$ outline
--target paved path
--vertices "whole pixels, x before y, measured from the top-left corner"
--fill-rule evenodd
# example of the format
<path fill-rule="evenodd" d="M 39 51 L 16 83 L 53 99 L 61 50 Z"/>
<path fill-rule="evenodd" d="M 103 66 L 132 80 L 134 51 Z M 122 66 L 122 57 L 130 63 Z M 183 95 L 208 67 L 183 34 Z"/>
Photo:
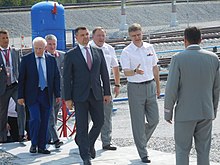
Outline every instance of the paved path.
<path fill-rule="evenodd" d="M 82 160 L 80 158 L 78 149 L 75 143 L 71 138 L 69 139 L 64 138 L 63 140 L 65 144 L 59 149 L 55 149 L 53 146 L 49 146 L 49 150 L 51 150 L 51 154 L 49 155 L 37 154 L 33 154 L 29 153 L 30 142 L 26 142 L 22 144 L 20 143 L 10 143 L 0 144 L 0 148 L 16 156 L 16 158 L 12 160 L 12 164 L 31 165 L 40 165 L 38 164 L 45 165 L 78 165 L 82 164 Z M 96 143 L 97 154 L 96 158 L 92 160 L 93 165 L 139 165 L 144 164 L 140 160 L 136 150 L 135 146 L 125 147 L 118 147 L 118 151 L 105 151 L 101 149 L 101 142 L 98 140 Z M 149 150 L 149 155 L 152 162 L 149 164 L 154 165 L 175 165 L 175 155 L 158 151 L 153 150 Z M 196 165 L 196 159 L 192 158 L 190 160 L 190 165 Z M 219 165 L 219 163 L 211 163 L 211 165 Z"/>

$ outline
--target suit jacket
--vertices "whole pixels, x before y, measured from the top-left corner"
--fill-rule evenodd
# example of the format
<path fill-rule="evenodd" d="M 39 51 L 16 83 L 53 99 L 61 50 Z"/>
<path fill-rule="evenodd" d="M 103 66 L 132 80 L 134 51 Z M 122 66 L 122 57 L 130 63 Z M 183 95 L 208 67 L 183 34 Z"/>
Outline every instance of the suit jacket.
<path fill-rule="evenodd" d="M 65 100 L 72 100 L 75 102 L 82 102 L 84 101 L 88 98 L 91 88 L 96 99 L 97 100 L 102 100 L 103 98 L 103 94 L 106 95 L 111 95 L 110 92 L 110 85 L 108 73 L 106 64 L 102 50 L 97 48 L 90 47 L 92 55 L 92 67 L 90 71 L 81 51 L 79 46 L 76 46 L 76 47 L 67 52 L 65 56 L 64 65 L 64 73 L 63 77 L 64 81 L 64 90 Z M 101 84 L 101 79 L 103 83 L 103 91 Z"/>
<path fill-rule="evenodd" d="M 171 120 L 173 116 L 173 109 L 175 105 L 175 121 L 186 121 L 208 119 L 214 119 L 216 116 L 218 104 L 220 87 L 219 66 L 219 61 L 217 55 L 211 52 L 201 49 L 198 45 L 188 46 L 188 48 L 182 52 L 178 53 L 172 57 L 165 93 L 165 103 L 164 107 L 165 111 L 165 120 Z"/>
<path fill-rule="evenodd" d="M 59 57 L 57 57 L 55 58 L 57 63 L 58 68 L 60 75 L 60 81 L 61 93 L 62 99 L 64 96 L 64 89 L 63 80 L 63 76 L 64 62 L 64 58 L 65 52 L 61 51 L 58 50 L 57 52 L 59 53 Z"/>
<path fill-rule="evenodd" d="M 36 101 L 38 94 L 39 79 L 37 66 L 36 62 L 35 55 L 34 53 L 31 53 L 27 55 L 22 57 L 21 65 L 19 70 L 18 89 L 18 99 L 24 98 L 27 105 L 31 105 L 36 102 Z M 49 100 L 51 106 L 52 104 L 53 94 L 56 98 L 60 97 L 60 76 L 55 58 L 51 55 L 45 54 L 46 63 L 47 75 L 47 81 Z"/>
<path fill-rule="evenodd" d="M 7 82 L 7 74 L 5 66 L 1 53 L 0 54 L 0 95 L 3 95 L 5 93 Z M 10 49 L 12 62 L 13 71 L 13 75 L 16 81 L 18 80 L 19 73 L 18 69 L 20 64 L 20 58 L 19 51 L 14 49 L 15 48 L 12 48 Z"/>

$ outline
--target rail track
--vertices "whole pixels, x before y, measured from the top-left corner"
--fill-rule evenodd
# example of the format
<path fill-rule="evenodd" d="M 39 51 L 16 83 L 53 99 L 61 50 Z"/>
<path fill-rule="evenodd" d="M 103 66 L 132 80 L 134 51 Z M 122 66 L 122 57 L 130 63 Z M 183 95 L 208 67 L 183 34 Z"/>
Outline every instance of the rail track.
<path fill-rule="evenodd" d="M 146 41 L 149 42 L 153 44 L 158 43 L 175 42 L 183 41 L 183 38 L 184 30 L 179 30 L 177 31 L 160 32 L 156 33 L 148 34 L 144 34 L 143 38 L 145 42 Z M 211 27 L 201 28 L 202 36 L 203 39 L 219 39 L 220 37 L 220 26 L 215 26 L 217 27 Z M 128 38 L 125 38 L 121 39 L 110 39 L 106 41 L 114 47 L 118 45 L 122 45 L 124 44 L 125 46 L 129 44 L 132 41 Z"/>
<path fill-rule="evenodd" d="M 67 9 L 76 9 L 87 8 L 104 7 L 110 7 L 119 6 L 121 5 L 121 1 L 119 0 L 117 1 L 111 1 L 93 2 L 75 3 L 71 3 L 63 4 L 64 8 Z M 171 1 L 169 0 L 127 0 L 126 3 L 127 6 L 138 5 L 143 5 L 160 4 L 171 3 Z M 31 11 L 31 7 L 33 6 L 13 6 L 9 7 L 0 7 L 0 13 L 9 12 L 24 12 Z M 190 0 L 190 4 L 192 2 L 200 2 L 209 1 L 207 0 Z M 186 3 L 186 0 L 177 0 L 176 3 Z"/>

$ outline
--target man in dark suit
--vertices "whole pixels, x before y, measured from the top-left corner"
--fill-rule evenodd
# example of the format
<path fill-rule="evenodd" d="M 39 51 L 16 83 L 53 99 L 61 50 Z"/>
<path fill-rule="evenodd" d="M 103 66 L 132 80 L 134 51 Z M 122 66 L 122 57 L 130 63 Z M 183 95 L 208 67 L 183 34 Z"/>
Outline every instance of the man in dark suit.
<path fill-rule="evenodd" d="M 54 57 L 45 53 L 46 41 L 43 37 L 36 37 L 33 41 L 34 52 L 27 55 L 22 58 L 21 64 L 19 72 L 18 91 L 18 103 L 22 105 L 27 104 L 30 114 L 30 121 L 29 121 L 31 141 L 32 144 L 30 150 L 31 153 L 36 153 L 38 148 L 38 153 L 47 154 L 51 154 L 46 148 L 47 140 L 47 136 L 49 116 L 51 112 L 53 100 L 53 96 L 55 96 L 58 103 L 60 100 L 60 77 L 56 61 Z"/>
<path fill-rule="evenodd" d="M 64 93 L 66 104 L 69 109 L 72 109 L 74 101 L 76 116 L 76 124 L 77 136 L 76 141 L 79 147 L 80 155 L 83 160 L 84 165 L 90 165 L 91 163 L 90 159 L 95 158 L 96 152 L 94 148 L 95 142 L 99 135 L 104 122 L 103 101 L 106 103 L 109 103 L 111 99 L 110 86 L 108 73 L 106 64 L 103 53 L 101 49 L 91 47 L 88 45 L 89 41 L 89 30 L 85 27 L 79 27 L 75 29 L 76 38 L 78 42 L 77 46 L 66 53 L 64 63 Z M 93 125 L 89 133 L 88 132 L 88 113 L 90 113 Z M 103 83 L 103 89 L 102 91 L 101 79 Z"/>
<path fill-rule="evenodd" d="M 7 121 L 7 117 L 9 101 L 11 97 L 16 101 L 17 100 L 17 96 L 18 68 L 20 64 L 20 58 L 19 51 L 18 51 L 13 48 L 9 47 L 9 36 L 8 31 L 4 30 L 0 30 L 0 143 L 3 143 L 7 141 L 7 131 L 6 127 Z M 25 122 L 25 111 L 24 106 L 18 105 L 17 104 L 18 122 L 19 131 L 20 139 L 19 138 L 20 142 L 24 136 Z"/>

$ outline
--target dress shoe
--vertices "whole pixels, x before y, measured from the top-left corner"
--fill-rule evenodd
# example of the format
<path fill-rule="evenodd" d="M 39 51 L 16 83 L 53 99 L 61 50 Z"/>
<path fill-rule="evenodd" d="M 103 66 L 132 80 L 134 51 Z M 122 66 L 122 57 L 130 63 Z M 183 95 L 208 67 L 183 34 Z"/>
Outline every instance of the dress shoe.
<path fill-rule="evenodd" d="M 51 152 L 50 151 L 46 149 L 42 149 L 38 148 L 38 153 L 46 154 L 50 154 Z"/>
<path fill-rule="evenodd" d="M 63 142 L 59 140 L 55 142 L 55 148 L 60 148 L 61 145 L 63 145 Z"/>
<path fill-rule="evenodd" d="M 53 145 L 56 143 L 52 141 L 49 141 L 48 144 Z"/>
<path fill-rule="evenodd" d="M 83 165 L 92 165 L 91 161 L 89 160 L 84 160 L 83 163 Z"/>
<path fill-rule="evenodd" d="M 110 144 L 102 147 L 104 148 L 102 149 L 107 150 L 117 150 L 117 147 L 115 147 Z"/>
<path fill-rule="evenodd" d="M 90 155 L 93 160 L 96 156 L 96 152 L 94 148 L 95 147 L 91 148 L 90 149 Z"/>
<path fill-rule="evenodd" d="M 31 145 L 30 150 L 29 149 L 30 153 L 36 153 L 37 152 L 36 147 L 37 146 Z"/>
<path fill-rule="evenodd" d="M 148 159 L 148 156 L 141 158 L 141 161 L 144 163 L 151 163 L 151 160 Z"/>
<path fill-rule="evenodd" d="M 18 142 L 24 142 L 28 141 L 26 137 L 23 135 L 19 135 Z"/>

